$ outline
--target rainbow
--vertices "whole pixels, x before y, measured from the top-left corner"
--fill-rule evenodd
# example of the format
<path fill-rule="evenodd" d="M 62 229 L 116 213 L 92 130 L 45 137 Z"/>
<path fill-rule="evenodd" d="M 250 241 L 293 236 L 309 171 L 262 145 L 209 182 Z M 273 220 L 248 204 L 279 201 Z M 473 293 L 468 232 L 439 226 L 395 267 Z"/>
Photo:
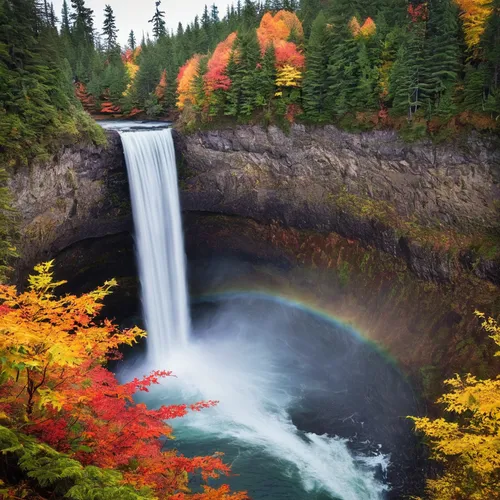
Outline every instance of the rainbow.
<path fill-rule="evenodd" d="M 367 344 L 397 370 L 400 375 L 406 379 L 407 377 L 401 369 L 397 360 L 391 353 L 377 342 L 370 338 L 368 334 L 354 325 L 352 321 L 348 321 L 330 310 L 320 305 L 313 299 L 281 292 L 268 288 L 236 288 L 230 287 L 192 296 L 191 301 L 193 304 L 206 302 L 214 302 L 231 299 L 252 298 L 271 301 L 286 306 L 298 309 L 307 313 L 315 316 L 333 325 L 360 341 Z"/>

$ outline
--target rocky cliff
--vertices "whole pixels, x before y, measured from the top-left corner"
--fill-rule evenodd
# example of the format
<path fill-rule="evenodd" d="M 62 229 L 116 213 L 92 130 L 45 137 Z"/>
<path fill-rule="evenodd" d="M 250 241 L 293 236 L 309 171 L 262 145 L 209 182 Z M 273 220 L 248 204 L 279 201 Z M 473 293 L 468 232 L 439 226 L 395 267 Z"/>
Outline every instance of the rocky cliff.
<path fill-rule="evenodd" d="M 345 133 L 331 127 L 307 127 L 295 125 L 288 135 L 276 128 L 246 127 L 184 135 L 176 132 L 174 137 L 178 154 L 184 210 L 217 213 L 247 217 L 266 223 L 277 220 L 282 225 L 326 233 L 334 232 L 403 259 L 416 275 L 424 279 L 451 280 L 465 268 L 494 283 L 500 283 L 500 266 L 494 257 L 497 251 L 500 162 L 500 150 L 493 140 L 472 135 L 454 144 L 436 146 L 431 143 L 405 144 L 393 132 Z M 49 162 L 35 163 L 14 173 L 10 183 L 20 220 L 20 250 L 22 257 L 17 266 L 17 280 L 21 279 L 36 262 L 55 256 L 64 249 L 80 241 L 129 231 L 132 227 L 127 177 L 119 135 L 109 131 L 107 147 L 67 146 Z"/>
<path fill-rule="evenodd" d="M 359 240 L 405 260 L 412 271 L 424 279 L 448 280 L 465 268 L 472 270 L 479 276 L 497 283 L 500 281 L 499 266 L 494 258 L 498 226 L 500 163 L 500 150 L 494 140 L 472 135 L 461 139 L 452 144 L 438 145 L 427 142 L 410 145 L 402 142 L 394 132 L 347 133 L 330 126 L 310 127 L 294 125 L 288 135 L 277 128 L 246 127 L 176 136 L 183 180 L 185 209 L 244 216 L 265 222 L 275 220 L 285 225 L 324 232 L 336 232 L 346 237 Z"/>
<path fill-rule="evenodd" d="M 117 133 L 109 133 L 107 147 L 97 147 L 86 145 L 77 145 L 65 147 L 48 162 L 35 162 L 27 168 L 20 167 L 11 177 L 10 186 L 14 200 L 14 208 L 18 211 L 20 233 L 19 250 L 21 257 L 16 266 L 16 281 L 21 281 L 34 264 L 45 259 L 52 258 L 64 249 L 79 241 L 115 234 L 131 228 L 131 216 L 127 176 L 120 139 Z"/>

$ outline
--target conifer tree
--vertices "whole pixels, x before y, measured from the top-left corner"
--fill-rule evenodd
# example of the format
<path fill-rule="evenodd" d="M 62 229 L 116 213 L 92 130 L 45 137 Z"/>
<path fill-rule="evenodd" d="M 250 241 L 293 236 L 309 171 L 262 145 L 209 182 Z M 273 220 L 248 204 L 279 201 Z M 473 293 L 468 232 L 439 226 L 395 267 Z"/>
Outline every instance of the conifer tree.
<path fill-rule="evenodd" d="M 116 49 L 117 45 L 117 36 L 118 30 L 116 26 L 116 19 L 114 15 L 113 11 L 110 5 L 106 5 L 104 12 L 104 20 L 103 29 L 102 33 L 105 38 L 106 51 L 110 52 Z M 133 35 L 133 31 L 131 34 Z"/>
<path fill-rule="evenodd" d="M 128 45 L 132 51 L 134 51 L 136 47 L 136 39 L 135 34 L 133 30 L 131 30 L 129 34 L 128 41 Z"/>
<path fill-rule="evenodd" d="M 63 3 L 61 14 L 61 34 L 64 36 L 69 36 L 70 32 L 70 21 L 69 10 L 67 2 L 67 0 L 64 0 Z"/>
<path fill-rule="evenodd" d="M 328 111 L 326 108 L 326 100 L 328 88 L 327 81 L 328 74 L 327 69 L 328 61 L 329 57 L 327 44 L 328 38 L 326 18 L 322 10 L 312 24 L 310 37 L 307 45 L 306 60 L 306 67 L 303 84 L 303 103 L 305 112 L 308 119 L 315 121 L 320 121 L 325 120 L 328 116 Z"/>
<path fill-rule="evenodd" d="M 427 22 L 427 34 L 425 60 L 425 73 L 422 85 L 423 95 L 423 100 L 429 102 L 430 113 L 444 116 L 451 116 L 455 110 L 452 104 L 451 98 L 454 92 L 454 86 L 458 78 L 459 62 L 458 29 L 458 10 L 453 0 L 429 0 L 429 18 Z"/>
<path fill-rule="evenodd" d="M 262 58 L 259 69 L 257 73 L 257 92 L 255 102 L 256 106 L 267 108 L 268 113 L 270 113 L 270 108 L 276 89 L 276 59 L 274 45 L 269 44 Z"/>
<path fill-rule="evenodd" d="M 165 12 L 160 10 L 161 0 L 156 0 L 156 8 L 154 16 L 148 22 L 153 24 L 153 35 L 157 40 L 167 34 L 166 28 L 166 24 L 164 19 L 165 15 Z"/>
<path fill-rule="evenodd" d="M 485 58 L 485 72 L 486 80 L 485 82 L 488 94 L 486 102 L 486 111 L 490 112 L 497 120 L 500 115 L 500 0 L 492 0 L 491 4 L 492 10 L 486 24 L 486 28 L 481 40 L 482 45 Z"/>

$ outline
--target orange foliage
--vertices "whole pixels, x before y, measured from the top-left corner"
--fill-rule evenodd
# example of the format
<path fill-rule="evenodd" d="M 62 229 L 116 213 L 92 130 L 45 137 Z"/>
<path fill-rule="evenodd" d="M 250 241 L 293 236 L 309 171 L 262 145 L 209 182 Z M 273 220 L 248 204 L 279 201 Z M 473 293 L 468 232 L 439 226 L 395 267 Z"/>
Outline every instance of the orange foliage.
<path fill-rule="evenodd" d="M 197 53 L 182 66 L 177 77 L 178 85 L 178 98 L 177 105 L 179 109 L 183 109 L 186 103 L 189 102 L 196 104 L 195 94 L 193 86 L 194 80 L 197 75 L 201 56 Z"/>
<path fill-rule="evenodd" d="M 355 37 L 359 35 L 361 28 L 361 27 L 358 20 L 356 16 L 353 16 L 349 23 L 349 27 L 352 34 Z"/>
<path fill-rule="evenodd" d="M 165 406 L 150 411 L 144 404 L 136 404 L 132 396 L 139 391 L 148 392 L 149 388 L 172 374 L 165 371 L 155 371 L 141 380 L 137 379 L 125 384 L 119 384 L 114 375 L 103 366 L 108 360 L 119 358 L 118 347 L 123 344 L 131 345 L 146 333 L 137 328 L 121 332 L 108 320 L 99 323 L 96 319 L 103 307 L 102 302 L 116 284 L 114 279 L 93 291 L 78 297 L 73 295 L 57 296 L 54 291 L 62 282 L 53 282 L 52 262 L 38 266 L 27 291 L 20 293 L 12 286 L 0 286 L 0 371 L 2 378 L 0 389 L 0 415 L 13 426 L 33 435 L 84 464 L 120 470 L 125 482 L 136 488 L 149 485 L 160 498 L 189 498 L 189 474 L 199 473 L 204 481 L 229 473 L 229 467 L 222 462 L 220 454 L 202 457 L 187 458 L 170 449 L 164 452 L 161 438 L 172 437 L 172 429 L 165 421 L 185 416 L 190 411 L 197 412 L 215 405 L 214 401 Z M 194 495 L 198 500 L 247 499 L 244 493 L 230 494 L 226 485 L 216 490 L 209 488 L 203 493 Z"/>
<path fill-rule="evenodd" d="M 484 32 L 486 22 L 492 11 L 491 0 L 455 0 L 461 11 L 461 18 L 463 21 L 466 45 L 470 49 L 474 49 L 479 43 L 481 37 Z"/>
<path fill-rule="evenodd" d="M 165 95 L 165 91 L 167 87 L 167 77 L 166 70 L 164 69 L 161 76 L 160 81 L 155 90 L 155 94 L 156 96 L 160 101 L 164 99 Z"/>
<path fill-rule="evenodd" d="M 360 34 L 365 37 L 369 37 L 375 34 L 376 32 L 376 25 L 372 18 L 368 17 L 365 21 L 363 25 L 360 29 Z"/>
<path fill-rule="evenodd" d="M 136 75 L 139 69 L 139 65 L 137 63 L 137 59 L 141 52 L 142 49 L 139 45 L 133 52 L 131 49 L 127 49 L 122 55 L 122 59 L 129 76 L 130 82 L 124 94 L 125 96 L 129 93 Z"/>
<path fill-rule="evenodd" d="M 355 38 L 359 37 L 363 37 L 367 38 L 371 36 L 376 33 L 376 25 L 372 18 L 368 17 L 365 21 L 363 25 L 361 26 L 357 18 L 354 16 L 349 23 L 349 27 L 352 34 Z"/>
<path fill-rule="evenodd" d="M 102 113 L 109 114 L 117 114 L 121 113 L 121 109 L 119 106 L 115 105 L 110 101 L 104 101 L 101 106 L 100 112 Z"/>
<path fill-rule="evenodd" d="M 263 55 L 270 43 L 274 45 L 276 54 L 276 64 L 278 68 L 282 68 L 287 65 L 297 68 L 303 68 L 305 64 L 305 58 L 294 42 L 287 41 L 292 33 L 300 39 L 303 38 L 303 29 L 300 21 L 295 14 L 287 11 L 279 11 L 274 17 L 269 12 L 264 15 L 257 31 L 257 35 Z"/>
<path fill-rule="evenodd" d="M 86 111 L 90 112 L 94 111 L 95 107 L 95 102 L 93 96 L 88 93 L 86 87 L 82 82 L 75 83 L 75 96 L 79 99 L 83 106 Z"/>
<path fill-rule="evenodd" d="M 231 85 L 231 81 L 225 73 L 229 60 L 233 45 L 237 37 L 236 33 L 231 33 L 224 41 L 219 43 L 208 62 L 207 72 L 204 77 L 205 87 L 207 95 L 209 95 L 214 91 L 219 89 L 227 91 Z"/>

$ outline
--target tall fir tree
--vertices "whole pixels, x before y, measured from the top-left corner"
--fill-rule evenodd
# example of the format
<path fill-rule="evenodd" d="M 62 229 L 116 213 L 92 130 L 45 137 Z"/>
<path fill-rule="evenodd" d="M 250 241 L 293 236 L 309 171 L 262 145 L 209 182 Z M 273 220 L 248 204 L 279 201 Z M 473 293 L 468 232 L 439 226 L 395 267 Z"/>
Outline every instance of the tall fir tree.
<path fill-rule="evenodd" d="M 106 4 L 104 11 L 104 19 L 102 35 L 104 36 L 106 49 L 108 53 L 116 50 L 117 46 L 117 36 L 118 30 L 116 26 L 116 19 L 113 11 L 110 5 Z"/>
<path fill-rule="evenodd" d="M 166 24 L 164 19 L 165 15 L 165 12 L 160 10 L 161 0 L 157 0 L 155 4 L 156 8 L 155 13 L 151 20 L 147 22 L 152 23 L 153 27 L 153 35 L 157 40 L 167 34 L 166 28 Z"/>
<path fill-rule="evenodd" d="M 129 48 L 133 51 L 135 50 L 137 45 L 136 41 L 136 37 L 134 32 L 132 29 L 129 34 L 128 40 L 128 44 Z"/>
<path fill-rule="evenodd" d="M 312 24 L 310 36 L 308 41 L 306 55 L 306 67 L 303 84 L 303 104 L 305 112 L 307 118 L 314 121 L 323 121 L 327 119 L 329 114 L 326 103 L 328 88 L 327 80 L 328 76 L 327 68 L 329 56 L 328 49 L 328 41 L 327 20 L 322 10 Z"/>

